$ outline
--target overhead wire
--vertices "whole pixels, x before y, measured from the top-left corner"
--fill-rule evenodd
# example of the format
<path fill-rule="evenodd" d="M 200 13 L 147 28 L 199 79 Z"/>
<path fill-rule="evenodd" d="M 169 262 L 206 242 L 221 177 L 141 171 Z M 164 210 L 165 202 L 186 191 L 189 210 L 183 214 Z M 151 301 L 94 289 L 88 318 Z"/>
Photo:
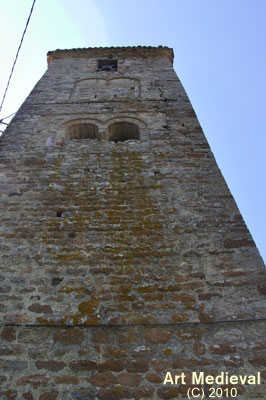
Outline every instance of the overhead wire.
<path fill-rule="evenodd" d="M 25 28 L 23 32 L 19 46 L 16 54 L 14 62 L 12 67 L 11 72 L 9 76 L 7 84 L 1 103 L 0 108 L 0 112 L 1 112 L 5 99 L 13 73 L 18 57 L 27 29 L 30 21 L 33 10 L 36 0 L 33 0 L 33 1 L 28 19 L 27 20 Z M 2 118 L 1 122 L 3 120 Z"/>
<path fill-rule="evenodd" d="M 0 119 L 0 124 L 8 125 L 8 123 L 4 122 L 2 122 L 6 119 L 7 119 L 12 116 L 16 114 L 17 111 L 15 111 L 15 112 L 5 117 Z M 2 132 L 1 130 L 0 132 Z"/>
<path fill-rule="evenodd" d="M 0 121 L 2 121 L 14 115 L 14 113 L 15 115 L 17 111 L 15 111 L 15 112 L 5 117 L 0 119 Z"/>

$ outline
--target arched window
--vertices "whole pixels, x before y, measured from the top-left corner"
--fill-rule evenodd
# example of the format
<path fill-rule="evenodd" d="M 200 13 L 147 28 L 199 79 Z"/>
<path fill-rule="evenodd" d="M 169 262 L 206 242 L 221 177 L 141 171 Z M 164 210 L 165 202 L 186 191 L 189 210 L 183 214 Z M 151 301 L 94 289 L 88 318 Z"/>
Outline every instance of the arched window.
<path fill-rule="evenodd" d="M 75 124 L 71 126 L 67 129 L 66 136 L 67 139 L 95 139 L 97 138 L 98 128 L 96 125 L 89 123 L 78 123 L 80 124 Z"/>
<path fill-rule="evenodd" d="M 135 140 L 140 138 L 139 129 L 139 128 L 136 124 L 129 122 L 123 121 L 121 122 L 116 122 L 110 125 L 109 128 L 109 140 L 114 142 L 130 140 Z"/>

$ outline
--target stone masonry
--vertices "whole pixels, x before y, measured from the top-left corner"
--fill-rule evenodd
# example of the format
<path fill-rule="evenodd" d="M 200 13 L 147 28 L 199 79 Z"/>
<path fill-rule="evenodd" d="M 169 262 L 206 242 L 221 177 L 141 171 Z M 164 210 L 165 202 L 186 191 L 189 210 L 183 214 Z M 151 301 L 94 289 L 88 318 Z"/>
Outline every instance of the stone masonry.
<path fill-rule="evenodd" d="M 266 399 L 265 381 L 266 377 L 266 271 L 260 256 L 217 165 L 187 96 L 172 67 L 173 49 L 157 47 L 96 48 L 52 51 L 48 53 L 48 69 L 15 116 L 0 141 L 1 210 L 0 245 L 1 252 L 0 271 L 0 399 L 34 400 L 188 399 L 188 390 L 194 389 L 193 372 L 214 376 L 225 374 L 241 376 L 261 374 L 261 382 L 217 384 L 210 381 L 197 385 L 208 398 L 221 398 L 218 392 L 212 397 L 212 387 L 220 387 L 224 399 Z M 184 382 L 163 384 L 168 371 L 173 379 L 184 372 Z"/>

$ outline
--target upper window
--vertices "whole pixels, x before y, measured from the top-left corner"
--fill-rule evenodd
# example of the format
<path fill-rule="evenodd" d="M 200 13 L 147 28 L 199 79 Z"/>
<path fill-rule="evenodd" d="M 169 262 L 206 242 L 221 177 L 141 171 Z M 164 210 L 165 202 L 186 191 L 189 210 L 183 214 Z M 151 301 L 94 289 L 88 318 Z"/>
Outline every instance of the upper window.
<path fill-rule="evenodd" d="M 98 71 L 117 71 L 117 60 L 98 60 L 97 72 Z"/>

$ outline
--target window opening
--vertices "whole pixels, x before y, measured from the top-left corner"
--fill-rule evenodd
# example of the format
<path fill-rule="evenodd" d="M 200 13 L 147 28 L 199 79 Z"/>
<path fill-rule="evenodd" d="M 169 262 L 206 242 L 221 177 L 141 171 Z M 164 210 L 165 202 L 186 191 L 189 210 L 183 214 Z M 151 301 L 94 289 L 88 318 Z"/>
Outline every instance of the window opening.
<path fill-rule="evenodd" d="M 67 139 L 96 139 L 97 137 L 98 129 L 96 125 L 89 123 L 81 123 L 70 126 L 67 131 L 66 134 Z"/>
<path fill-rule="evenodd" d="M 98 64 L 97 71 L 117 71 L 117 60 L 98 60 Z"/>
<path fill-rule="evenodd" d="M 139 127 L 135 124 L 130 122 L 126 122 L 125 121 L 121 122 L 116 122 L 110 125 L 109 130 L 109 140 L 114 142 L 130 140 L 135 140 L 140 138 L 139 129 Z"/>

